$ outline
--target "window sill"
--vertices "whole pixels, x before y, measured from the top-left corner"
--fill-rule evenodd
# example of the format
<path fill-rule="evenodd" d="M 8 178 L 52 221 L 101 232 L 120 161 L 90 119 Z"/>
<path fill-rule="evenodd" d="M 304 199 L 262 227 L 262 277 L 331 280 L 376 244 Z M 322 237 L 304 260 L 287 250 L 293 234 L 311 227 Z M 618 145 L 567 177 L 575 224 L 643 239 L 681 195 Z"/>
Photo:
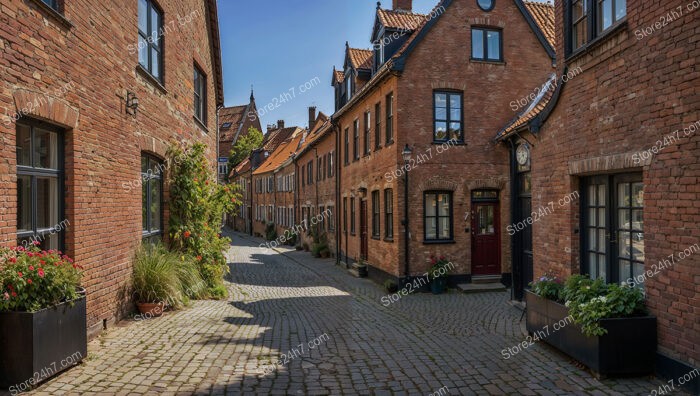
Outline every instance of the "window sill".
<path fill-rule="evenodd" d="M 72 22 L 69 21 L 64 15 L 43 2 L 42 0 L 32 0 L 32 2 L 38 6 L 42 10 L 48 14 L 65 27 L 69 29 L 75 27 Z"/>
<path fill-rule="evenodd" d="M 371 239 L 381 241 L 381 238 L 378 236 L 372 236 Z"/>
<path fill-rule="evenodd" d="M 382 146 L 376 146 L 374 149 L 375 152 L 379 151 L 380 149 L 381 151 Z"/>
<path fill-rule="evenodd" d="M 392 238 L 386 237 L 383 239 L 384 241 L 385 242 L 393 243 L 394 241 L 394 239 Z"/>
<path fill-rule="evenodd" d="M 155 77 L 147 70 L 140 64 L 139 63 L 136 67 L 136 71 L 140 74 L 158 89 L 164 94 L 167 94 L 168 92 L 164 85 Z"/>
<path fill-rule="evenodd" d="M 453 239 L 449 239 L 451 240 L 424 240 L 423 243 L 424 245 L 428 245 L 447 244 L 456 244 L 456 241 Z"/>
<path fill-rule="evenodd" d="M 355 232 L 351 232 L 350 235 L 354 237 L 355 235 L 356 237 L 356 233 Z"/>
<path fill-rule="evenodd" d="M 452 140 L 447 140 L 441 141 L 435 140 L 430 144 L 435 145 L 439 145 L 441 146 L 447 143 L 450 143 L 451 141 Z M 467 144 L 466 142 L 462 141 L 458 141 L 449 145 L 462 146 L 466 146 Z"/>
<path fill-rule="evenodd" d="M 594 49 L 614 35 L 623 30 L 627 29 L 628 25 L 626 18 L 625 18 L 609 28 L 605 31 L 602 34 L 571 53 L 565 58 L 565 63 L 570 63 L 580 58 Z"/>
<path fill-rule="evenodd" d="M 193 118 L 195 122 L 200 128 L 204 130 L 205 133 L 209 134 L 210 131 L 209 130 L 205 123 L 195 116 L 193 116 Z"/>
<path fill-rule="evenodd" d="M 489 64 L 505 66 L 506 62 L 503 60 L 490 60 L 486 59 L 470 58 L 470 62 L 476 63 Z"/>
<path fill-rule="evenodd" d="M 384 147 L 387 147 L 394 144 L 395 143 L 394 140 L 390 140 L 392 141 L 386 142 Z"/>

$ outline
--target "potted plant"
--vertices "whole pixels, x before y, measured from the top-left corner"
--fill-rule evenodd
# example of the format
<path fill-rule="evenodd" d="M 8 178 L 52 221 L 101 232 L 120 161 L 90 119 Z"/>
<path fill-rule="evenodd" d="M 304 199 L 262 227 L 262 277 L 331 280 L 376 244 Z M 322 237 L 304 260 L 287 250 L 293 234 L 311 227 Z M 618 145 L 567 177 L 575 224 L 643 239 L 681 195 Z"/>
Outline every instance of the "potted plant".
<path fill-rule="evenodd" d="M 388 280 L 385 280 L 384 285 L 385 290 L 389 293 L 396 293 L 398 290 L 398 285 L 396 281 L 390 279 L 386 279 Z"/>
<path fill-rule="evenodd" d="M 451 264 L 443 255 L 438 258 L 431 256 L 431 262 L 432 266 L 428 272 L 431 288 L 431 292 L 434 294 L 442 294 L 447 288 L 447 278 Z"/>
<path fill-rule="evenodd" d="M 367 265 L 365 261 L 362 257 L 360 257 L 355 265 L 355 269 L 357 270 L 358 274 L 359 277 L 363 278 L 368 276 L 368 270 Z"/>
<path fill-rule="evenodd" d="M 153 317 L 160 317 L 168 306 L 177 308 L 183 305 L 185 298 L 178 268 L 181 266 L 180 259 L 177 255 L 168 251 L 163 246 L 144 243 L 137 252 L 133 267 L 132 283 L 134 296 L 138 310 L 142 314 L 147 314 Z"/>
<path fill-rule="evenodd" d="M 60 367 L 54 363 L 69 360 L 75 365 L 87 356 L 86 291 L 80 287 L 82 268 L 62 252 L 53 250 L 40 250 L 35 244 L 29 247 L 0 248 L 0 386 L 5 388 L 28 381 L 32 386 L 51 375 L 43 376 L 47 367 L 52 369 L 52 375 L 69 368 L 71 364 Z M 38 379 L 35 373 L 42 373 Z"/>
<path fill-rule="evenodd" d="M 546 276 L 531 284 L 532 290 L 526 292 L 527 312 L 526 330 L 538 338 L 557 348 L 590 368 L 595 372 L 602 375 L 614 375 L 645 374 L 653 371 L 656 351 L 656 318 L 647 315 L 642 290 L 626 285 L 607 284 L 601 279 L 593 280 L 586 276 L 574 275 L 563 284 L 554 277 Z"/>

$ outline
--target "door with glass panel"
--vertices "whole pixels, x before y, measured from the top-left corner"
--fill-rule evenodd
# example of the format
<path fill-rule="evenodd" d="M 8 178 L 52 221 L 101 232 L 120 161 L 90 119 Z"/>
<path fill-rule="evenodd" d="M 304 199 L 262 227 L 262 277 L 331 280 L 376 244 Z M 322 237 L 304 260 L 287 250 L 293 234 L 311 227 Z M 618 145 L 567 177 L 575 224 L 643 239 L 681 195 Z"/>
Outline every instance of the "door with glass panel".
<path fill-rule="evenodd" d="M 585 191 L 582 214 L 582 264 L 582 273 L 587 274 L 593 279 L 602 278 L 609 283 L 620 283 L 644 272 L 644 231 L 643 227 L 644 191 L 641 174 L 623 174 L 591 177 L 584 179 L 583 186 Z"/>

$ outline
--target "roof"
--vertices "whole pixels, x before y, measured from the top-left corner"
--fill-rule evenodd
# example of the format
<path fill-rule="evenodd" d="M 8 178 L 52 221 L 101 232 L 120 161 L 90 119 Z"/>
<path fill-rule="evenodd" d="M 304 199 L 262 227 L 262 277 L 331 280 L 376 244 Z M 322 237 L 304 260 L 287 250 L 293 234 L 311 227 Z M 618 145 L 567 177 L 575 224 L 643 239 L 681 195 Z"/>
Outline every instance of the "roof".
<path fill-rule="evenodd" d="M 405 67 L 406 60 L 413 50 L 428 33 L 431 29 L 445 13 L 447 8 L 452 4 L 454 0 L 441 0 L 433 9 L 429 15 L 435 15 L 435 17 L 429 18 L 421 16 L 420 23 L 397 52 L 379 68 L 369 81 L 357 92 L 353 96 L 342 108 L 337 110 L 333 117 L 337 117 L 349 109 L 378 83 L 388 76 L 390 71 L 402 72 Z M 545 35 L 539 26 L 535 21 L 535 17 L 530 14 L 522 0 L 514 0 L 514 2 L 549 56 L 553 61 L 555 58 L 555 53 L 553 47 L 545 37 Z M 389 15 L 386 13 L 394 13 L 405 14 L 408 12 L 402 11 L 394 11 L 384 10 L 377 8 L 377 15 Z"/>
<path fill-rule="evenodd" d="M 221 109 L 219 113 L 220 133 L 219 141 L 231 141 L 233 145 L 237 139 L 237 136 L 240 128 L 243 123 L 246 112 L 249 105 L 240 105 L 242 106 L 226 107 Z M 222 127 L 228 123 L 232 124 L 227 128 Z"/>
<path fill-rule="evenodd" d="M 275 171 L 277 169 L 289 159 L 296 151 L 303 136 L 303 133 L 298 133 L 291 136 L 284 141 L 266 160 L 260 167 L 253 172 L 254 175 Z"/>
<path fill-rule="evenodd" d="M 359 49 L 353 48 L 348 48 L 348 56 L 352 65 L 353 69 L 372 69 L 373 63 L 373 52 L 370 50 Z"/>
<path fill-rule="evenodd" d="M 537 25 L 550 45 L 554 48 L 556 43 L 555 24 L 555 10 L 552 4 L 528 1 L 523 1 L 525 7 L 531 15 Z"/>
<path fill-rule="evenodd" d="M 320 111 L 314 125 L 309 132 L 305 135 L 304 139 L 300 142 L 300 146 L 296 153 L 300 156 L 306 152 L 314 143 L 324 136 L 331 128 L 331 119 Z"/>
<path fill-rule="evenodd" d="M 297 127 L 289 127 L 287 128 L 279 128 L 268 132 L 265 136 L 262 144 L 262 148 L 270 153 L 272 153 L 286 140 L 292 136 L 297 130 L 301 129 Z"/>
<path fill-rule="evenodd" d="M 385 27 L 391 29 L 410 30 L 414 30 L 426 20 L 426 15 L 414 13 L 403 10 L 392 10 L 377 8 L 377 20 Z"/>
<path fill-rule="evenodd" d="M 211 50 L 213 57 L 213 66 L 216 77 L 216 102 L 217 106 L 223 106 L 224 102 L 222 57 L 221 52 L 220 35 L 219 30 L 217 6 L 217 0 L 207 0 L 207 9 L 209 16 L 209 20 L 211 39 Z"/>
<path fill-rule="evenodd" d="M 342 83 L 344 80 L 344 72 L 342 71 L 336 70 L 334 66 L 333 77 L 333 84 L 336 82 Z"/>
<path fill-rule="evenodd" d="M 229 175 L 229 177 L 242 174 L 250 170 L 251 166 L 251 163 L 249 158 L 247 158 L 239 164 L 233 169 L 231 171 Z"/>
<path fill-rule="evenodd" d="M 543 113 L 555 96 L 555 92 L 558 90 L 557 81 L 557 76 L 554 72 L 543 85 L 539 89 L 537 97 L 500 131 L 499 131 L 495 139 L 500 140 L 508 136 L 526 126 L 538 116 Z"/>

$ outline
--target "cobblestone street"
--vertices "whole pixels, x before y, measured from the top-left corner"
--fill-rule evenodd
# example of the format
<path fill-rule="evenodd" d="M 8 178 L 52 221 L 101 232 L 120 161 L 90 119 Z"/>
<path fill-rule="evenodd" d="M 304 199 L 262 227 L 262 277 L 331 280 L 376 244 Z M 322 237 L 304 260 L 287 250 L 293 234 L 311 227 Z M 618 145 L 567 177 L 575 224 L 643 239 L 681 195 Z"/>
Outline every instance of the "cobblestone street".
<path fill-rule="evenodd" d="M 234 242 L 229 254 L 232 270 L 228 285 L 231 295 L 228 301 L 197 301 L 190 308 L 146 321 L 127 320 L 90 342 L 88 360 L 36 389 L 33 394 L 204 394 L 381 395 L 430 394 L 446 388 L 450 394 L 477 395 L 522 394 L 526 395 L 583 394 L 648 394 L 662 382 L 650 379 L 598 380 L 549 347 L 537 343 L 506 360 L 500 351 L 521 343 L 526 338 L 520 322 L 521 312 L 507 303 L 509 293 L 461 294 L 453 291 L 445 295 L 419 294 L 410 295 L 386 307 L 381 304 L 384 289 L 368 280 L 353 278 L 331 260 L 312 259 L 309 253 L 282 249 L 284 254 L 257 246 L 261 242 L 238 234 L 232 234 Z M 283 362 L 265 374 L 264 369 L 282 355 L 287 354 Z"/>

